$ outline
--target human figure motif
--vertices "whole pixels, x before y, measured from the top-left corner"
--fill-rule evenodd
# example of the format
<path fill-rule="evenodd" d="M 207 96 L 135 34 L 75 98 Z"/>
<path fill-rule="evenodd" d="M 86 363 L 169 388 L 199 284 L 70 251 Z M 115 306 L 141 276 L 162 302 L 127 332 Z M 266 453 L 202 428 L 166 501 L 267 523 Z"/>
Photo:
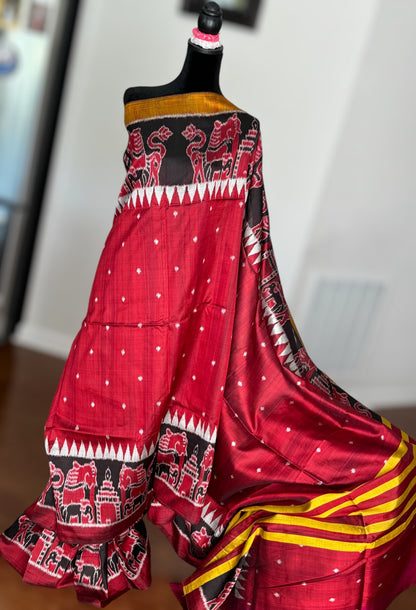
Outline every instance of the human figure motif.
<path fill-rule="evenodd" d="M 196 488 L 195 500 L 198 501 L 199 497 L 203 497 L 207 487 L 208 483 L 209 475 L 212 469 L 212 465 L 214 456 L 214 449 L 210 443 L 205 451 L 201 462 L 199 474 L 199 478 L 197 483 Z"/>
<path fill-rule="evenodd" d="M 63 471 L 55 466 L 53 462 L 49 462 L 50 473 L 50 477 L 48 483 L 45 488 L 39 500 L 40 504 L 47 505 L 53 504 L 52 502 L 48 502 L 48 497 L 52 488 L 54 495 L 56 490 L 57 490 L 63 485 L 64 481 L 64 476 Z"/>

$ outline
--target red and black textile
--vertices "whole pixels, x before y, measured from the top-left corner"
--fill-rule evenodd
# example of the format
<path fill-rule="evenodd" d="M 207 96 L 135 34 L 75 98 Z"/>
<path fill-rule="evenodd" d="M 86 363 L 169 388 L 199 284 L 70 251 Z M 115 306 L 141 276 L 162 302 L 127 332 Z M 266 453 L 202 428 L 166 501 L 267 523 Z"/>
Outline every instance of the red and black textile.
<path fill-rule="evenodd" d="M 85 320 L 73 344 L 46 423 L 45 444 L 50 463 L 50 480 L 39 498 L 0 538 L 0 552 L 23 576 L 24 582 L 59 587 L 74 585 L 79 599 L 101 607 L 131 587 L 143 589 L 150 585 L 149 550 L 143 519 L 145 514 L 164 531 L 179 555 L 196 567 L 195 573 L 174 590 L 183 608 L 237 610 L 248 608 L 382 610 L 402 590 L 416 582 L 416 511 L 416 446 L 408 436 L 349 396 L 314 365 L 301 342 L 286 305 L 271 244 L 267 206 L 263 187 L 261 141 L 258 121 L 217 94 L 193 93 L 128 103 L 125 114 L 129 137 L 125 155 L 126 175 L 112 227 L 98 265 Z"/>

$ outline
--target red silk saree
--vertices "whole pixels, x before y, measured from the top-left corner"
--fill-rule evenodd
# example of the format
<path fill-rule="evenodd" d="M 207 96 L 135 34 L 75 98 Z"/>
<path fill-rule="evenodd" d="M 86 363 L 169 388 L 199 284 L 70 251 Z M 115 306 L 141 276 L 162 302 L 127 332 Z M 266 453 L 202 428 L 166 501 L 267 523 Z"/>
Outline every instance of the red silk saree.
<path fill-rule="evenodd" d="M 45 426 L 45 443 L 51 475 L 39 499 L 0 537 L 0 553 L 31 583 L 55 587 L 74 586 L 79 599 L 102 607 L 131 587 L 144 589 L 150 585 L 149 550 L 143 519 L 145 514 L 165 532 L 179 555 L 195 567 L 195 573 L 182 584 L 172 586 L 183 608 L 207 610 L 248 608 L 380 610 L 415 580 L 416 447 L 409 437 L 347 394 L 312 363 L 296 330 L 284 298 L 271 243 L 267 206 L 263 187 L 261 138 L 258 121 L 215 93 L 193 93 L 128 103 L 125 110 L 128 144 L 124 157 L 126 174 L 114 220 L 99 261 L 86 316 L 72 347 Z"/>

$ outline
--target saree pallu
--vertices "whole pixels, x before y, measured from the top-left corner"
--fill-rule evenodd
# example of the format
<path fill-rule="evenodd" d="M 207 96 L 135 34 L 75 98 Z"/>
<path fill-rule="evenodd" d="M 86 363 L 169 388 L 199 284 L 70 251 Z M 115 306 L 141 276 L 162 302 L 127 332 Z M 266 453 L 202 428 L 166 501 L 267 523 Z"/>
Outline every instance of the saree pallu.
<path fill-rule="evenodd" d="M 72 346 L 45 428 L 45 445 L 50 465 L 50 478 L 41 496 L 0 538 L 0 552 L 22 575 L 26 583 L 58 587 L 74 585 L 79 599 L 102 607 L 129 588 L 145 589 L 150 585 L 149 548 L 143 517 L 145 513 L 165 533 L 180 556 L 196 567 L 194 575 L 173 589 L 184 609 L 302 608 L 382 610 L 402 590 L 415 582 L 415 445 L 409 437 L 343 391 L 313 364 L 302 344 L 285 301 L 272 248 L 262 173 L 262 148 L 258 121 L 217 94 L 193 93 L 128 103 L 125 110 L 128 143 L 124 158 L 126 174 L 114 220 L 99 261 L 86 316 Z"/>

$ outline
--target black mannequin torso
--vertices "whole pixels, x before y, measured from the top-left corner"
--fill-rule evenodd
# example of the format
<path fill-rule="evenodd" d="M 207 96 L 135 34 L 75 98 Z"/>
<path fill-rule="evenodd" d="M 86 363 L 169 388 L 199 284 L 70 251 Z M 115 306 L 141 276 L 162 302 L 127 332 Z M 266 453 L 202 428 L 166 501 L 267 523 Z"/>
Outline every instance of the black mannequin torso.
<path fill-rule="evenodd" d="M 207 91 L 214 92 L 221 94 L 219 83 L 219 78 L 222 55 L 222 46 L 217 49 L 209 50 L 199 47 L 191 42 L 189 42 L 186 58 L 182 69 L 179 75 L 172 81 L 164 85 L 149 87 L 144 86 L 134 87 L 127 89 L 124 95 L 124 103 L 142 99 L 146 99 L 183 93 Z"/>
<path fill-rule="evenodd" d="M 124 103 L 126 104 L 132 101 L 192 92 L 212 92 L 221 94 L 219 83 L 219 76 L 222 57 L 222 45 L 215 48 L 205 48 L 196 42 L 190 40 L 184 64 L 180 74 L 172 81 L 164 85 L 148 87 L 142 86 L 128 88 L 124 95 Z M 220 30 L 222 22 L 222 10 L 216 2 L 206 2 L 199 16 L 198 25 L 199 31 L 209 35 L 216 35 Z"/>

